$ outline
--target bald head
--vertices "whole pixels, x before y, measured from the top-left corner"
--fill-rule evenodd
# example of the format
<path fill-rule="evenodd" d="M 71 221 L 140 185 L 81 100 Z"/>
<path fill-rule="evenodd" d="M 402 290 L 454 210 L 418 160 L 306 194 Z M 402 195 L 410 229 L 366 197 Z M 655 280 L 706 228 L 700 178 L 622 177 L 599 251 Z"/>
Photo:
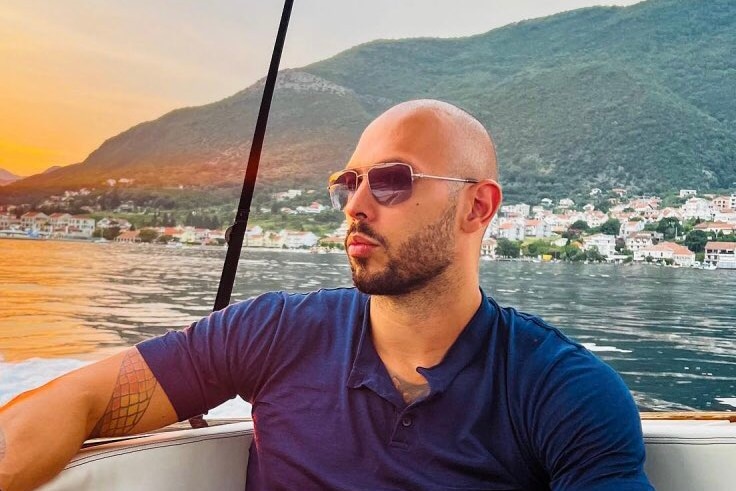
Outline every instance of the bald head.
<path fill-rule="evenodd" d="M 428 152 L 441 153 L 441 159 L 447 167 L 443 170 L 450 174 L 469 178 L 484 179 L 489 178 L 497 180 L 498 174 L 495 149 L 491 138 L 486 130 L 478 120 L 467 112 L 451 104 L 436 100 L 423 99 L 408 101 L 394 106 L 383 113 L 367 127 L 361 140 L 372 140 L 376 132 L 388 133 L 392 136 L 403 139 L 412 138 L 412 144 Z"/>

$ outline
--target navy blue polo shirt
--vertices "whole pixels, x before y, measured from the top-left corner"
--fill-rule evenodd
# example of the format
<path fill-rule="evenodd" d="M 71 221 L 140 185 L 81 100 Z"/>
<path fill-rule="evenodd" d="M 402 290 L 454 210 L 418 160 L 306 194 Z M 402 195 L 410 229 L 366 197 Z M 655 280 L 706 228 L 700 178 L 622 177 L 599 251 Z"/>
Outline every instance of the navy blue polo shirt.
<path fill-rule="evenodd" d="M 237 394 L 252 404 L 255 434 L 248 464 L 247 490 L 339 489 L 392 490 L 398 489 L 529 490 L 652 490 L 643 471 L 644 452 L 639 415 L 630 393 L 619 376 L 591 353 L 539 319 L 496 304 L 485 296 L 473 318 L 437 366 L 417 369 L 429 381 L 430 391 L 426 397 L 407 406 L 393 384 L 373 345 L 368 310 L 370 298 L 354 289 L 333 289 L 304 294 L 268 293 L 215 312 L 186 329 L 141 343 L 137 346 L 182 420 L 205 412 Z"/>

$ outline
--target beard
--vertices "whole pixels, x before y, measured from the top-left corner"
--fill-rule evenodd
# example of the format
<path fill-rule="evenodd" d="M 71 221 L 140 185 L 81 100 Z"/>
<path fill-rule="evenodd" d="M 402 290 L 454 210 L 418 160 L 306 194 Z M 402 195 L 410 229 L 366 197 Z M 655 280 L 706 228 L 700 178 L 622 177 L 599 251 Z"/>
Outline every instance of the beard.
<path fill-rule="evenodd" d="M 445 272 L 452 262 L 455 240 L 453 228 L 457 203 L 452 203 L 439 220 L 426 226 L 413 235 L 407 238 L 393 250 L 387 240 L 364 223 L 359 221 L 352 224 L 346 238 L 352 233 L 359 232 L 379 242 L 383 247 L 388 257 L 387 264 L 381 271 L 368 272 L 369 258 L 349 258 L 353 282 L 357 289 L 364 293 L 374 295 L 398 296 L 408 294 L 424 288 L 433 280 Z"/>

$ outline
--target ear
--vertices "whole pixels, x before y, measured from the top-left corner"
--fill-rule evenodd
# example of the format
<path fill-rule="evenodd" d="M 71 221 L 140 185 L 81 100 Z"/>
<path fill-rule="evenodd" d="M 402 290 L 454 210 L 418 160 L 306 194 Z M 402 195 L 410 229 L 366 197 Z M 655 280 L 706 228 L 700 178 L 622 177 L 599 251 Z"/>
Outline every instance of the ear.
<path fill-rule="evenodd" d="M 462 228 L 464 232 L 472 233 L 480 229 L 485 229 L 488 224 L 499 209 L 502 199 L 502 191 L 501 186 L 495 181 L 490 179 L 486 179 L 472 186 L 473 192 L 473 201 L 471 206 L 464 217 L 462 224 Z"/>

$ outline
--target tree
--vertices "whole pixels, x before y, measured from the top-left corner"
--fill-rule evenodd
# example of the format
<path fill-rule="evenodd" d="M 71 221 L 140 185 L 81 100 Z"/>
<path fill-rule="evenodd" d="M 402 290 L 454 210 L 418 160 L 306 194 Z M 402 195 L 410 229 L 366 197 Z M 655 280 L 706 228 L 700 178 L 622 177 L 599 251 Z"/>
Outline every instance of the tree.
<path fill-rule="evenodd" d="M 682 231 L 682 228 L 678 219 L 674 217 L 668 217 L 661 220 L 657 223 L 656 231 L 663 234 L 665 240 L 670 240 L 675 238 L 678 230 Z"/>
<path fill-rule="evenodd" d="M 610 219 L 603 223 L 600 227 L 600 231 L 604 234 L 618 236 L 620 231 L 621 225 L 620 221 L 617 219 Z"/>
<path fill-rule="evenodd" d="M 159 235 L 157 231 L 153 229 L 149 228 L 143 228 L 139 233 L 139 237 L 142 242 L 146 243 L 150 243 L 154 241 Z"/>
<path fill-rule="evenodd" d="M 592 262 L 601 262 L 606 260 L 606 257 L 600 254 L 597 247 L 593 246 L 585 251 L 585 260 Z"/>
<path fill-rule="evenodd" d="M 109 227 L 104 229 L 102 233 L 103 238 L 107 240 L 114 240 L 121 233 L 120 231 L 120 227 L 114 226 L 113 227 Z"/>
<path fill-rule="evenodd" d="M 582 231 L 586 231 L 590 228 L 587 222 L 583 220 L 576 220 L 569 228 Z"/>
<path fill-rule="evenodd" d="M 563 249 L 562 258 L 566 260 L 575 262 L 584 260 L 587 257 L 584 251 L 572 244 L 567 244 Z"/>
<path fill-rule="evenodd" d="M 520 250 L 520 246 L 518 242 L 509 240 L 505 238 L 499 238 L 497 244 L 496 249 L 496 253 L 498 256 L 510 258 L 515 258 L 519 257 Z"/>
<path fill-rule="evenodd" d="M 704 231 L 698 230 L 693 230 L 687 234 L 685 239 L 684 244 L 690 251 L 697 253 L 704 252 L 705 248 L 705 244 L 711 239 Z"/>

